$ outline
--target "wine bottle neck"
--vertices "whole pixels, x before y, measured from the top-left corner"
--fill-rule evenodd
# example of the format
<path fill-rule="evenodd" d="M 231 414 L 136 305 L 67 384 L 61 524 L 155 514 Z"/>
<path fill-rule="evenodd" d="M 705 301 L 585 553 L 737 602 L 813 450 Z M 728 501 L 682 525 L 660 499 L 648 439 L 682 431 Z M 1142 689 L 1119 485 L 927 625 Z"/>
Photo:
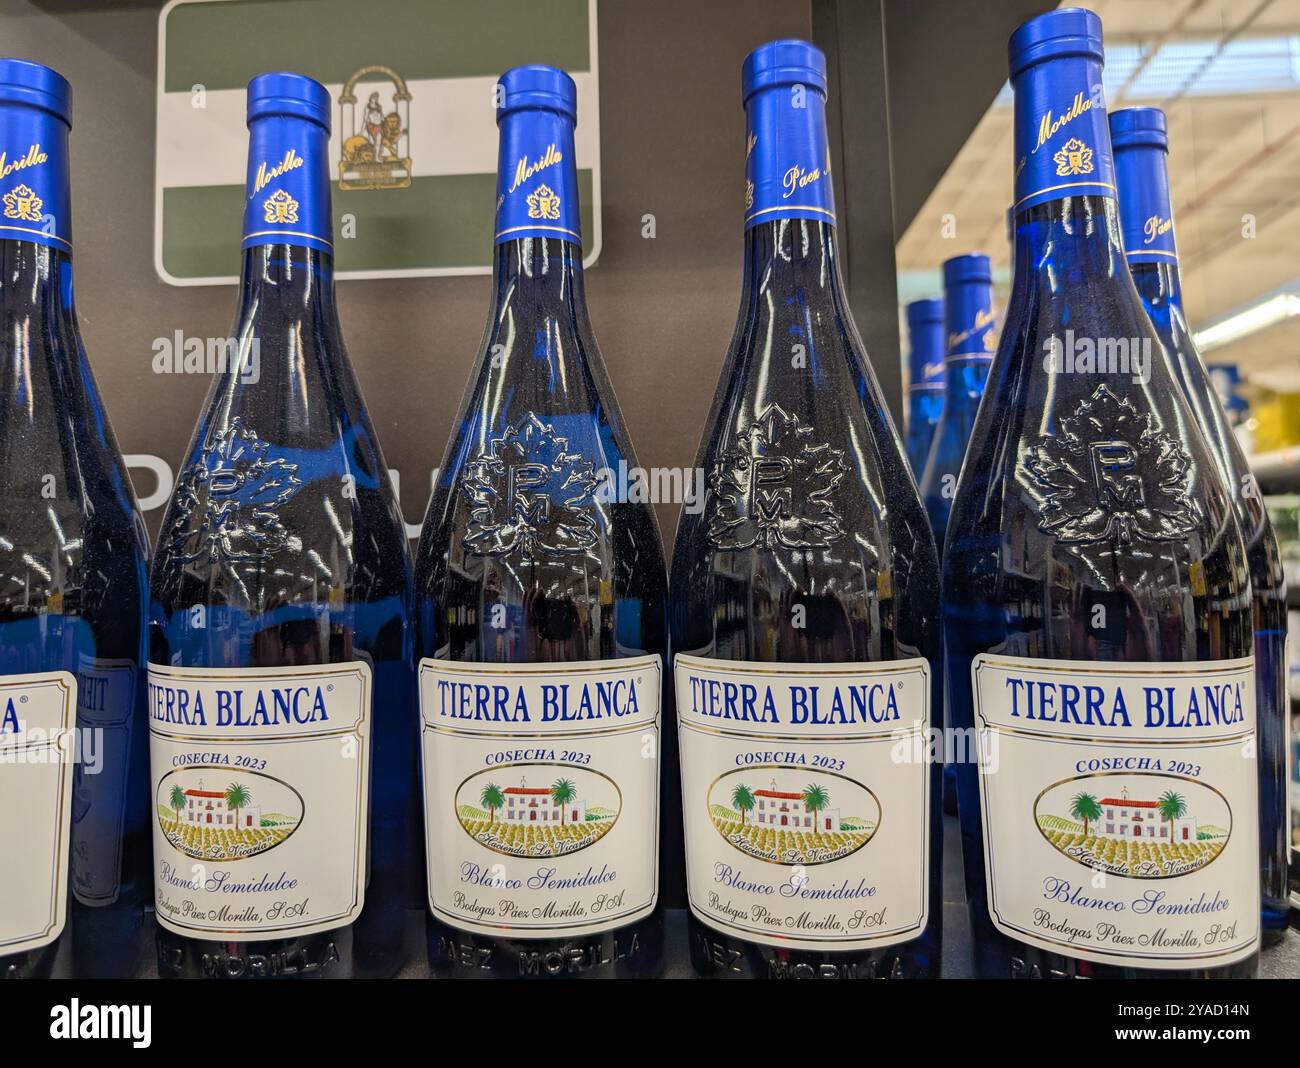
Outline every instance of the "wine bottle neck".
<path fill-rule="evenodd" d="M 828 222 L 799 218 L 782 218 L 754 224 L 746 230 L 745 271 L 745 290 L 751 303 L 763 292 L 794 294 L 806 304 L 837 300 L 842 289 L 833 225 Z"/>
<path fill-rule="evenodd" d="M 1128 270 L 1121 241 L 1116 202 L 1112 196 L 1080 195 L 1044 201 L 1017 212 L 1015 223 L 1014 275 L 1012 305 L 1018 304 L 1015 294 L 1022 284 L 1041 283 L 1054 291 L 1073 284 L 1104 285 L 1109 281 L 1121 285 Z"/>
<path fill-rule="evenodd" d="M 985 276 L 977 279 L 946 285 L 945 292 L 946 340 L 945 345 L 945 364 L 991 359 L 996 346 L 995 316 L 993 310 L 993 297 L 991 281 Z"/>
<path fill-rule="evenodd" d="M 28 241 L 0 239 L 0 304 L 6 316 L 55 313 L 72 308 L 72 268 L 70 256 L 57 248 Z"/>
<path fill-rule="evenodd" d="M 1106 116 L 1101 63 L 1092 55 L 1066 54 L 1028 66 L 1014 74 L 1015 206 L 1017 213 L 1039 204 L 1083 197 L 1114 197 L 1116 193 L 1115 169 Z"/>
<path fill-rule="evenodd" d="M 1172 204 L 1167 171 L 1167 138 L 1163 113 L 1151 108 L 1121 109 L 1112 115 L 1112 123 L 1120 198 L 1119 211 L 1123 246 L 1136 283 L 1145 303 L 1174 307 L 1181 307 L 1177 251 Z"/>
<path fill-rule="evenodd" d="M 1140 261 L 1130 260 L 1130 268 L 1136 286 L 1144 304 L 1149 307 L 1163 307 L 1182 311 L 1182 292 L 1178 265 L 1176 261 Z"/>
<path fill-rule="evenodd" d="M 522 304 L 555 315 L 566 309 L 562 314 L 573 315 L 586 306 L 581 248 L 571 241 L 549 237 L 523 237 L 496 243 L 495 251 L 494 276 L 494 305 L 499 308 L 508 301 L 516 307 Z"/>
<path fill-rule="evenodd" d="M 499 157 L 497 207 L 493 237 L 499 248 L 504 244 L 528 244 L 528 239 L 546 244 L 572 242 L 577 249 L 582 244 L 573 116 L 545 107 L 523 107 L 508 111 L 499 118 Z"/>
<path fill-rule="evenodd" d="M 69 254 L 54 246 L 0 238 L 0 338 L 0 373 L 4 384 L 0 391 L 0 407 L 21 413 L 20 418 L 30 421 L 48 415 L 47 401 L 51 390 L 60 391 L 68 368 L 79 357 L 73 301 L 72 273 Z"/>
<path fill-rule="evenodd" d="M 244 250 L 241 278 L 241 321 L 254 313 L 263 318 L 272 315 L 284 320 L 319 319 L 335 319 L 337 315 L 334 290 L 334 272 L 332 256 L 317 249 L 288 244 L 261 244 Z"/>
<path fill-rule="evenodd" d="M 1020 283 L 1043 281 L 1051 292 L 1072 284 L 1098 285 L 1098 280 L 1113 279 L 1123 286 L 1125 269 L 1116 201 L 1117 189 L 1115 164 L 1106 114 L 1099 48 L 1083 47 L 1079 47 L 1021 67 L 1013 66 L 1015 159 L 1015 236 L 1013 302 Z"/>
<path fill-rule="evenodd" d="M 823 91 L 816 86 L 779 82 L 755 91 L 746 101 L 747 143 L 745 198 L 745 225 L 750 228 L 764 227 L 774 220 L 800 220 L 830 226 L 835 222 L 832 180 Z"/>
<path fill-rule="evenodd" d="M 31 358 L 30 346 L 43 336 L 57 334 L 59 324 L 73 315 L 73 282 L 70 255 L 55 246 L 0 238 L 0 333 L 13 342 L 5 348 L 13 359 L 24 363 Z"/>
<path fill-rule="evenodd" d="M 942 389 L 944 374 L 944 360 L 946 345 L 946 331 L 942 300 L 928 300 L 913 303 L 908 309 L 909 340 L 910 344 L 909 363 L 909 390 Z"/>
<path fill-rule="evenodd" d="M 17 244 L 32 244 L 54 248 L 66 253 L 71 251 L 71 220 L 68 153 L 69 127 L 65 120 L 42 108 L 6 102 L 0 109 L 0 239 Z"/>
<path fill-rule="evenodd" d="M 260 405 L 271 404 L 284 433 L 304 431 L 319 424 L 319 415 L 329 419 L 328 406 L 320 403 L 321 391 L 331 389 L 345 352 L 335 300 L 332 257 L 320 250 L 299 245 L 258 245 L 244 251 L 240 299 L 233 336 L 228 340 L 217 388 L 219 419 L 213 426 L 224 430 L 227 417 L 249 405 L 249 411 L 265 410 Z M 236 396 L 243 396 L 235 408 Z"/>
<path fill-rule="evenodd" d="M 328 152 L 328 128 L 315 121 L 300 116 L 273 113 L 251 120 L 242 247 L 247 252 L 261 247 L 294 246 L 333 255 Z"/>

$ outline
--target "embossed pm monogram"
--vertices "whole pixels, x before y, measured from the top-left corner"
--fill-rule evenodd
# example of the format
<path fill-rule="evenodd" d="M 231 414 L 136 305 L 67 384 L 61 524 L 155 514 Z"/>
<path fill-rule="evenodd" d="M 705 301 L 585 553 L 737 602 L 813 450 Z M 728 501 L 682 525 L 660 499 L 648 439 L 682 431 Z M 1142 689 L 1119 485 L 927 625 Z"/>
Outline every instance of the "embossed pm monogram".
<path fill-rule="evenodd" d="M 1070 544 L 1114 539 L 1123 545 L 1138 540 L 1168 541 L 1185 537 L 1196 525 L 1196 510 L 1190 493 L 1191 458 L 1177 438 L 1165 432 L 1151 413 L 1139 413 L 1128 398 L 1119 398 L 1107 385 L 1101 385 L 1068 416 L 1061 419 L 1059 433 L 1046 435 L 1039 444 L 1028 449 L 1023 462 L 1024 473 L 1042 498 L 1039 528 Z"/>
<path fill-rule="evenodd" d="M 758 419 L 740 434 L 735 444 L 720 456 L 708 477 L 712 497 L 708 539 L 720 550 L 742 550 L 754 547 L 816 548 L 828 546 L 844 534 L 842 519 L 831 495 L 848 469 L 843 450 L 811 442 L 812 427 L 804 426 L 797 416 L 787 414 L 778 404 L 766 406 Z"/>
<path fill-rule="evenodd" d="M 596 523 L 590 512 L 593 491 L 598 481 L 591 463 L 569 448 L 569 441 L 555 432 L 554 427 L 531 413 L 517 426 L 508 425 L 502 433 L 490 439 L 484 453 L 467 465 L 460 489 L 472 506 L 464 545 L 478 555 L 518 555 L 526 560 L 541 556 L 585 553 L 597 543 Z"/>

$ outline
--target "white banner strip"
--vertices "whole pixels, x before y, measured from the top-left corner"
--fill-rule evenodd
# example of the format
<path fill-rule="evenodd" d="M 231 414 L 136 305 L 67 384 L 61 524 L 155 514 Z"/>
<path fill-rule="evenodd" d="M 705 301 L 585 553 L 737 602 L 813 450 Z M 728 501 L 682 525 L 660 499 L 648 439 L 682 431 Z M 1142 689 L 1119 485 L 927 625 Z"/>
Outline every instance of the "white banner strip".
<path fill-rule="evenodd" d="M 496 77 L 414 80 L 407 83 L 412 99 L 409 104 L 409 147 L 414 177 L 490 173 L 497 169 L 498 138 L 493 102 Z M 158 172 L 161 187 L 243 185 L 246 177 L 246 94 L 244 90 L 217 90 L 197 96 L 193 93 L 160 93 L 158 108 Z M 582 119 L 596 116 L 595 83 L 590 71 L 573 74 L 578 90 L 577 167 L 594 170 L 599 160 L 599 123 Z M 393 110 L 393 83 L 380 79 L 356 86 L 355 120 L 359 129 L 370 92 L 378 91 L 384 112 Z M 342 85 L 327 85 L 332 101 L 330 156 L 332 178 L 336 180 L 341 141 L 339 97 Z"/>

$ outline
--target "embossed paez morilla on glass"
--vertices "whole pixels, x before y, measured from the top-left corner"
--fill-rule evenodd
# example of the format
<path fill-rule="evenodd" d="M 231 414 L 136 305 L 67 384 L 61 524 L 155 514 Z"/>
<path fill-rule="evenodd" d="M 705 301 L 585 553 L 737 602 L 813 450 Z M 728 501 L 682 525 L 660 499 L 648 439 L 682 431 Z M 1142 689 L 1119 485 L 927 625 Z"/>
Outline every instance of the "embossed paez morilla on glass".
<path fill-rule="evenodd" d="M 745 188 L 745 277 L 741 311 L 699 451 L 708 489 L 703 514 L 683 510 L 671 572 L 671 624 L 680 740 L 692 960 L 701 974 L 723 977 L 936 977 L 940 964 L 940 778 L 927 756 L 939 691 L 938 568 L 932 536 L 902 447 L 854 326 L 839 274 L 825 117 L 826 65 L 821 51 L 802 41 L 776 41 L 748 56 L 742 78 L 749 146 Z"/>
<path fill-rule="evenodd" d="M 241 293 L 227 367 L 215 376 L 159 533 L 152 576 L 149 685 L 155 877 L 160 972 L 165 975 L 226 978 L 386 976 L 400 967 L 403 912 L 415 902 L 411 868 L 415 786 L 411 571 L 403 526 L 386 468 L 341 336 L 334 295 L 328 167 L 329 99 L 325 88 L 300 74 L 274 73 L 255 77 L 248 87 L 249 160 Z"/>
<path fill-rule="evenodd" d="M 659 533 L 649 505 L 628 498 L 619 475 L 637 465 L 588 320 L 584 294 L 574 141 L 578 94 L 572 78 L 553 67 L 531 66 L 510 70 L 499 81 L 500 174 L 496 217 L 494 287 L 489 323 L 427 513 L 417 560 L 419 688 L 428 888 L 428 950 L 435 974 L 529 978 L 656 975 L 662 959 L 660 851 L 661 794 L 673 798 L 671 735 L 661 729 L 660 694 L 666 638 L 666 581 Z"/>
<path fill-rule="evenodd" d="M 977 974 L 983 977 L 1252 975 L 1260 941 L 1255 681 L 1246 554 L 1215 457 L 1198 428 L 1125 265 L 1101 78 L 1101 21 L 1084 9 L 1059 9 L 1024 24 L 1010 39 L 1011 78 L 1015 94 L 1015 284 L 950 518 L 944 554 L 943 595 L 949 699 L 953 725 L 969 731 L 980 762 L 957 765 L 963 848 Z"/>
<path fill-rule="evenodd" d="M 1155 107 L 1116 110 L 1109 119 L 1118 180 L 1120 218 L 1124 248 L 1138 292 L 1169 357 L 1175 377 L 1217 461 L 1245 543 L 1251 581 L 1256 677 L 1256 714 L 1259 749 L 1262 923 L 1265 942 L 1279 940 L 1287 925 L 1288 809 L 1287 791 L 1288 699 L 1286 683 L 1286 586 L 1280 550 L 1266 507 L 1217 393 L 1192 338 L 1183 307 L 1167 167 L 1168 140 L 1165 114 Z"/>
<path fill-rule="evenodd" d="M 0 405 L 0 668 L 0 856 L 6 868 L 0 885 L 0 979 L 33 976 L 130 976 L 144 959 L 144 906 L 148 896 L 147 741 L 140 669 L 146 643 L 146 542 L 127 475 L 83 348 L 73 298 L 68 142 L 71 117 L 71 86 L 60 74 L 40 64 L 0 58 L 0 361 L 4 374 Z"/>
<path fill-rule="evenodd" d="M 943 299 L 923 299 L 910 302 L 906 307 L 909 343 L 909 375 L 905 435 L 906 454 L 918 484 L 923 474 L 931 443 L 942 412 L 944 399 L 944 358 L 946 334 Z"/>

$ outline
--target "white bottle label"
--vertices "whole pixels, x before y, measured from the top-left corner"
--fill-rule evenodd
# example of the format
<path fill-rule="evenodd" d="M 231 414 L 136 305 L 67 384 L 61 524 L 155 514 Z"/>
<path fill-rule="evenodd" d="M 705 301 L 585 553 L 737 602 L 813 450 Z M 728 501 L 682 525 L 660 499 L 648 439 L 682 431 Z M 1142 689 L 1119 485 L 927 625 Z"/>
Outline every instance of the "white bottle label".
<path fill-rule="evenodd" d="M 0 896 L 0 956 L 38 949 L 57 939 L 66 923 L 72 790 L 76 746 L 74 729 L 77 683 L 68 671 L 0 677 L 0 811 L 8 814 L 0 826 L 0 856 L 4 861 L 3 892 Z"/>
<path fill-rule="evenodd" d="M 1255 952 L 1261 940 L 1254 658 L 1194 663 L 1127 663 L 1041 660 L 979 655 L 972 666 L 988 903 L 994 925 L 1011 938 L 1078 959 L 1144 968 L 1187 969 L 1228 965 Z"/>
<path fill-rule="evenodd" d="M 740 938 L 789 949 L 860 951 L 917 938 L 927 924 L 930 870 L 930 666 L 924 658 L 866 664 L 795 664 L 738 662 L 678 655 L 675 660 L 689 900 L 693 913 L 708 926 Z"/>
<path fill-rule="evenodd" d="M 337 929 L 353 922 L 362 909 L 365 890 L 370 777 L 371 669 L 365 662 L 352 662 L 283 668 L 209 669 L 149 665 L 149 707 L 156 909 L 159 924 L 183 936 L 256 941 Z"/>
<path fill-rule="evenodd" d="M 637 921 L 653 911 L 658 893 L 661 661 L 656 655 L 579 663 L 498 664 L 422 659 L 419 676 L 429 909 L 444 922 L 459 930 L 524 938 L 569 938 L 608 930 Z"/>

